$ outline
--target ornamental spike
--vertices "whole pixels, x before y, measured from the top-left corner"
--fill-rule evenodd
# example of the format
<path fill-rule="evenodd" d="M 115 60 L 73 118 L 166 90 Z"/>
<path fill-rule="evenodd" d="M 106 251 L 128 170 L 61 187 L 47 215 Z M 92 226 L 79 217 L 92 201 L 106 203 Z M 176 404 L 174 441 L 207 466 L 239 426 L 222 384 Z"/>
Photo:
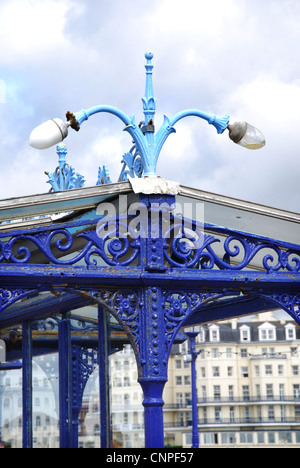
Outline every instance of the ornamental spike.
<path fill-rule="evenodd" d="M 145 54 L 145 58 L 147 59 L 147 64 L 145 65 L 146 71 L 146 83 L 145 96 L 146 97 L 142 98 L 145 118 L 145 125 L 149 124 L 150 120 L 152 120 L 151 124 L 153 125 L 156 107 L 156 99 L 154 98 L 153 83 L 152 77 L 153 65 L 152 63 L 153 55 L 151 52 Z"/>

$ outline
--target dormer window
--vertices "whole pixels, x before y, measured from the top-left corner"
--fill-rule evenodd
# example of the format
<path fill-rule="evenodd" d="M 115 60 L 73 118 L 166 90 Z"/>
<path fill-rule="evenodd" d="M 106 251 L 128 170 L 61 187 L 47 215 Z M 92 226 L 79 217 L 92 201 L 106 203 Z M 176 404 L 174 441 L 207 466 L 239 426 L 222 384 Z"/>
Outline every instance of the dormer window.
<path fill-rule="evenodd" d="M 286 325 L 285 326 L 285 333 L 286 339 L 287 341 L 291 341 L 296 339 L 296 326 L 294 324 L 290 323 Z"/>
<path fill-rule="evenodd" d="M 276 327 L 273 325 L 267 322 L 258 327 L 259 333 L 259 340 L 262 341 L 275 341 L 276 339 Z"/>
<path fill-rule="evenodd" d="M 245 325 L 244 325 L 240 327 L 240 341 L 243 342 L 247 342 L 251 341 L 250 328 L 249 326 Z"/>
<path fill-rule="evenodd" d="M 211 342 L 216 342 L 220 341 L 220 334 L 219 327 L 217 325 L 213 325 L 209 327 L 209 337 Z"/>

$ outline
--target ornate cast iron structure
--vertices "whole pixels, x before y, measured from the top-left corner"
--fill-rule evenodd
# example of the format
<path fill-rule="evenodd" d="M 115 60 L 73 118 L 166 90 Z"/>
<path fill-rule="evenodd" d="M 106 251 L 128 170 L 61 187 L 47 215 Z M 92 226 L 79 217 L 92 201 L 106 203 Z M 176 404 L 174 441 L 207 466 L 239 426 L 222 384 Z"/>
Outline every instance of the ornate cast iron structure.
<path fill-rule="evenodd" d="M 149 215 L 138 236 L 129 228 L 135 217 L 111 219 L 98 217 L 91 221 L 74 221 L 60 225 L 18 230 L 0 234 L 0 316 L 14 303 L 25 297 L 31 297 L 45 291 L 51 291 L 58 296 L 65 293 L 81 296 L 112 314 L 124 329 L 135 351 L 138 368 L 138 378 L 144 393 L 146 447 L 159 447 L 163 445 L 163 389 L 167 379 L 169 354 L 176 335 L 182 326 L 203 310 L 202 322 L 214 319 L 214 304 L 221 305 L 232 299 L 251 298 L 254 304 L 260 298 L 285 310 L 300 324 L 300 293 L 299 288 L 300 246 L 211 225 L 203 225 L 191 220 L 179 220 L 171 214 L 176 197 L 168 195 L 140 195 L 140 200 Z M 164 229 L 165 213 L 170 214 L 170 225 Z M 109 226 L 106 235 L 100 236 L 105 226 Z M 151 225 L 154 209 L 157 222 Z M 64 355 L 75 353 L 71 351 L 64 348 Z M 237 315 L 242 313 L 231 309 L 230 314 Z M 126 229 L 121 230 L 121 225 L 127 225 Z M 61 427 L 62 433 L 68 429 Z"/>
<path fill-rule="evenodd" d="M 144 393 L 145 433 L 146 448 L 164 447 L 163 404 L 163 390 L 168 378 L 168 359 L 175 338 L 182 326 L 213 321 L 278 307 L 283 308 L 300 325 L 300 245 L 178 216 L 174 210 L 177 196 L 169 193 L 143 193 L 142 189 L 133 195 L 136 201 L 135 209 L 108 218 L 101 209 L 69 214 L 65 219 L 44 225 L 0 230 L 0 320 L 6 324 L 23 318 L 23 338 L 24 446 L 30 446 L 31 440 L 30 426 L 31 410 L 29 400 L 32 350 L 30 344 L 30 323 L 46 313 L 41 302 L 39 309 L 33 307 L 22 314 L 21 300 L 30 297 L 31 301 L 47 292 L 53 293 L 54 301 L 51 309 L 62 315 L 58 324 L 60 364 L 60 374 L 66 378 L 60 379 L 61 422 L 60 420 L 61 447 L 76 446 L 78 414 L 82 392 L 87 379 L 97 362 L 106 363 L 104 316 L 112 314 L 126 334 L 135 352 L 138 370 L 138 380 Z M 146 92 L 143 100 L 145 120 L 137 126 L 134 117 L 129 118 L 122 112 L 109 106 L 100 106 L 68 116 L 70 124 L 78 130 L 83 121 L 98 112 L 109 112 L 119 117 L 134 140 L 134 147 L 122 157 L 123 167 L 120 180 L 126 180 L 128 176 L 155 176 L 157 160 L 163 144 L 181 118 L 194 115 L 205 119 L 221 133 L 228 127 L 228 116 L 219 118 L 194 110 L 184 111 L 170 119 L 166 117 L 160 130 L 155 135 L 154 120 L 156 101 L 153 96 L 152 77 L 152 54 L 146 54 Z M 94 351 L 72 343 L 70 310 L 90 303 L 97 304 L 99 309 L 98 348 L 100 359 Z M 103 411 L 101 421 L 102 446 L 108 444 L 109 431 L 104 417 L 107 399 L 101 387 L 100 396 Z M 66 175 L 65 161 L 57 174 L 54 190 L 63 188 L 63 181 L 58 185 L 58 178 Z M 110 176 L 104 167 L 99 173 L 100 186 Z M 64 149 L 60 146 L 59 153 L 64 156 Z M 105 377 L 105 368 L 99 371 Z M 83 180 L 79 176 L 75 185 Z"/>

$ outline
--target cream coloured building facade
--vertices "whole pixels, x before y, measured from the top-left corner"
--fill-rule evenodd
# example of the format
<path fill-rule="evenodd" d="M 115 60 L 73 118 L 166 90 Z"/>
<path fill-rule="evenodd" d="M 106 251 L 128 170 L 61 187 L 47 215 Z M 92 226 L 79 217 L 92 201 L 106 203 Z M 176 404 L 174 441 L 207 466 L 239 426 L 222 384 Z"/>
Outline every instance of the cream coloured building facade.
<path fill-rule="evenodd" d="M 300 330 L 288 316 L 280 314 L 265 313 L 240 320 L 234 320 L 198 327 L 199 334 L 196 340 L 197 351 L 201 351 L 196 362 L 197 377 L 198 415 L 198 427 L 201 448 L 248 447 L 300 447 Z M 124 351 L 111 357 L 111 384 L 113 437 L 116 443 L 124 447 L 143 447 L 143 422 L 142 395 L 138 384 L 134 357 L 130 348 L 126 347 Z M 189 347 L 187 342 L 173 347 L 169 365 L 169 379 L 164 392 L 164 404 L 165 446 L 191 447 L 192 422 L 191 365 L 184 360 Z"/>
<path fill-rule="evenodd" d="M 203 350 L 196 360 L 198 408 L 198 425 L 201 447 L 222 447 L 227 446 L 250 447 L 300 446 L 300 329 L 286 315 L 279 320 L 271 312 L 240 321 L 234 320 L 217 323 L 201 327 L 197 339 L 197 350 Z M 191 413 L 190 366 L 185 363 L 184 355 L 187 351 L 187 344 L 183 343 L 176 351 L 171 359 L 169 370 L 169 379 L 164 397 L 166 402 L 165 411 L 165 425 L 170 443 L 172 438 L 174 445 L 191 446 Z"/>

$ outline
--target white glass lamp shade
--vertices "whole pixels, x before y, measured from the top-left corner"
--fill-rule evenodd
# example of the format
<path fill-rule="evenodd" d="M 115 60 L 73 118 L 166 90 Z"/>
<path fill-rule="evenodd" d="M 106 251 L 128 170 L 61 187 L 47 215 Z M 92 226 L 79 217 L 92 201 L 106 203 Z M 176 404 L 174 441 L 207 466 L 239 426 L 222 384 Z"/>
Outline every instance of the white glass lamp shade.
<path fill-rule="evenodd" d="M 236 122 L 228 125 L 230 139 L 239 145 L 245 148 L 254 150 L 262 148 L 266 144 L 264 136 L 261 131 L 253 126 L 246 122 Z"/>
<path fill-rule="evenodd" d="M 62 121 L 61 119 L 55 118 L 56 119 L 49 120 L 35 128 L 31 133 L 30 137 L 29 142 L 31 146 L 37 149 L 45 149 L 57 144 L 61 142 L 68 134 L 68 124 Z"/>

